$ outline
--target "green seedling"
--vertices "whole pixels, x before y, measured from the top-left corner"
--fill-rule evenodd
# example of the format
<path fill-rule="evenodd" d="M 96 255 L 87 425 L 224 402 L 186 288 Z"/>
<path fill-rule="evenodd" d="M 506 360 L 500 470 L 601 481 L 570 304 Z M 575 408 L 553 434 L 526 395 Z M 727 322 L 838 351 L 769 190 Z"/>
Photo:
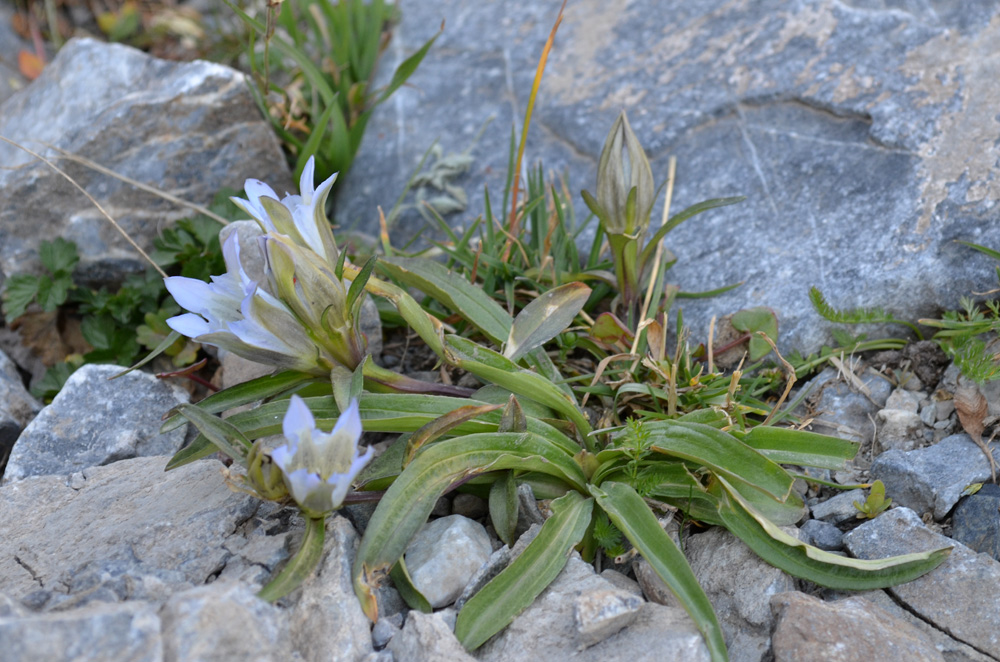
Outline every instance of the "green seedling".
<path fill-rule="evenodd" d="M 870 519 L 874 518 L 889 508 L 893 499 L 885 497 L 885 487 L 881 480 L 877 480 L 871 484 L 870 491 L 864 502 L 855 501 L 853 505 L 860 512 L 855 516 L 859 519 Z"/>

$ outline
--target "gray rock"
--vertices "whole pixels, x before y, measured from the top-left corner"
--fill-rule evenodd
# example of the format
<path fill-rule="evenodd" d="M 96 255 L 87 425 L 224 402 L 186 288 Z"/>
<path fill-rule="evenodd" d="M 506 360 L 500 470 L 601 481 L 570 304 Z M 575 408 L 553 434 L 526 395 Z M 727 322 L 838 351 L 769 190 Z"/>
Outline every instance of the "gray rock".
<path fill-rule="evenodd" d="M 681 609 L 643 602 L 634 620 L 628 627 L 587 648 L 579 632 L 573 606 L 579 597 L 588 593 L 613 590 L 611 584 L 601 578 L 574 551 L 562 572 L 538 598 L 507 627 L 477 650 L 476 657 L 481 662 L 505 662 L 509 660 L 538 659 L 558 660 L 571 659 L 583 662 L 707 661 L 710 657 L 701 637 L 686 613 Z"/>
<path fill-rule="evenodd" d="M 518 505 L 518 516 L 517 523 L 515 527 L 515 538 L 519 538 L 533 526 L 544 524 L 545 518 L 541 512 L 530 485 L 524 483 L 517 485 Z"/>
<path fill-rule="evenodd" d="M 895 508 L 864 524 L 845 536 L 845 546 L 854 557 L 865 559 L 880 558 L 953 546 L 950 557 L 937 568 L 916 580 L 887 589 L 904 607 L 959 640 L 988 655 L 1000 658 L 1000 613 L 982 607 L 981 597 L 1000 593 L 1000 563 L 985 555 L 977 554 L 965 546 L 928 529 L 914 512 L 907 508 Z"/>
<path fill-rule="evenodd" d="M 451 628 L 439 613 L 424 614 L 417 611 L 410 611 L 401 632 L 390 640 L 388 647 L 396 660 L 411 662 L 471 662 L 476 659 L 469 655 L 456 638 Z"/>
<path fill-rule="evenodd" d="M 84 365 L 72 375 L 56 397 L 25 429 L 14 445 L 3 480 L 4 485 L 35 475 L 67 474 L 90 467 L 108 464 L 133 457 L 172 454 L 182 445 L 187 431 L 186 425 L 166 434 L 159 434 L 163 414 L 180 404 L 188 402 L 188 394 L 180 387 L 140 371 L 135 371 L 115 380 L 109 379 L 123 370 L 119 365 Z"/>
<path fill-rule="evenodd" d="M 133 662 L 164 662 L 172 658 L 165 658 L 160 633 L 161 624 L 155 606 L 144 602 L 130 602 L 121 604 L 97 604 L 66 612 L 29 615 L 21 618 L 0 617 L 0 646 L 5 662 L 104 662 L 111 659 Z"/>
<path fill-rule="evenodd" d="M 491 580 L 508 566 L 512 557 L 511 550 L 506 544 L 493 552 L 487 561 L 474 574 L 454 604 L 455 610 L 460 610 L 465 603 Z"/>
<path fill-rule="evenodd" d="M 944 662 L 944 659 L 927 636 L 909 623 L 897 619 L 860 597 L 848 598 L 830 604 L 800 592 L 791 592 L 775 595 L 770 602 L 777 618 L 772 640 L 772 648 L 775 662 L 803 662 L 815 660 L 830 662 L 854 662 L 858 660 L 912 660 L 926 662 Z"/>
<path fill-rule="evenodd" d="M 224 186 L 240 190 L 248 177 L 265 180 L 279 192 L 292 189 L 286 162 L 269 124 L 261 117 L 240 73 L 225 66 L 202 61 L 181 63 L 158 60 L 130 47 L 78 38 L 67 43 L 38 79 L 0 105 L 0 135 L 37 149 L 41 140 L 92 160 L 109 169 L 193 202 L 207 205 Z M 0 145 L 0 161 L 6 166 L 30 165 L 19 169 L 0 171 L 0 186 L 8 202 L 0 211 L 0 272 L 4 275 L 39 270 L 37 250 L 42 238 L 64 237 L 77 243 L 82 259 L 75 275 L 89 283 L 109 283 L 148 266 L 107 220 L 75 188 L 51 170 L 10 145 Z M 148 193 L 74 163 L 60 162 L 61 166 L 108 210 L 127 234 L 148 250 L 161 225 L 192 213 Z"/>
<path fill-rule="evenodd" d="M 995 3 L 838 2 L 788 3 L 774 1 L 709 8 L 699 3 L 658 3 L 647 0 L 619 5 L 591 2 L 567 12 L 548 63 L 528 137 L 526 166 L 543 159 L 547 171 L 568 172 L 568 190 L 594 189 L 597 159 L 615 115 L 624 107 L 649 154 L 656 181 L 664 181 L 670 155 L 680 160 L 672 207 L 678 210 L 704 199 L 743 193 L 748 201 L 695 218 L 669 234 L 668 245 L 688 248 L 670 274 L 671 280 L 696 291 L 745 280 L 745 286 L 711 299 L 684 302 L 685 319 L 697 337 L 706 334 L 710 319 L 750 305 L 767 305 L 779 314 L 782 347 L 815 351 L 830 332 L 807 302 L 807 286 L 817 284 L 837 307 L 882 306 L 904 320 L 935 314 L 942 303 L 991 286 L 993 261 L 951 241 L 957 237 L 989 245 L 1000 183 L 995 177 L 994 143 L 1000 136 L 992 45 L 1000 36 Z M 447 20 L 446 30 L 409 83 L 375 112 L 339 202 L 338 221 L 376 235 L 377 204 L 388 210 L 432 140 L 438 139 L 446 154 L 466 151 L 486 119 L 496 117 L 471 152 L 474 159 L 467 175 L 455 181 L 469 193 L 469 210 L 451 221 L 462 226 L 481 213 L 483 184 L 489 185 L 495 215 L 506 172 L 511 125 L 520 126 L 538 56 L 556 16 L 556 6 L 522 0 L 500 3 L 452 0 L 408 8 L 390 46 L 381 81 Z M 394 229 L 393 241 L 400 244 L 424 226 L 415 213 Z M 871 335 L 901 332 L 895 327 L 861 329 Z M 574 199 L 579 218 L 586 209 Z"/>
<path fill-rule="evenodd" d="M 204 460 L 164 473 L 167 456 L 134 459 L 84 470 L 80 487 L 70 487 L 65 476 L 39 476 L 0 487 L 0 551 L 0 585 L 9 596 L 19 600 L 42 588 L 65 592 L 74 585 L 73 576 L 81 590 L 92 590 L 94 582 L 85 576 L 108 572 L 111 581 L 117 578 L 111 561 L 125 561 L 130 583 L 161 602 L 174 592 L 205 583 L 224 568 L 233 555 L 223 546 L 241 525 L 248 525 L 259 502 L 248 495 L 230 490 L 222 479 L 223 465 L 215 460 Z M 113 581 L 107 587 L 113 592 Z"/>
<path fill-rule="evenodd" d="M 896 388 L 889 396 L 886 401 L 884 409 L 891 409 L 900 410 L 912 413 L 917 413 L 920 405 L 920 397 L 912 391 L 899 388 Z"/>
<path fill-rule="evenodd" d="M 872 419 L 884 404 L 892 389 L 891 384 L 882 376 L 869 372 L 862 373 L 859 378 L 869 390 L 870 395 L 856 391 L 848 381 L 838 378 L 838 372 L 832 368 L 826 368 L 804 385 L 808 407 L 800 407 L 795 413 L 812 418 L 811 431 L 836 436 L 858 442 L 871 440 L 875 432 Z"/>
<path fill-rule="evenodd" d="M 723 528 L 716 527 L 686 539 L 684 548 L 693 572 L 714 607 L 726 640 L 732 662 L 759 662 L 768 651 L 768 641 L 773 620 L 769 601 L 775 594 L 796 590 L 795 580 L 780 570 L 764 562 L 741 541 Z M 646 575 L 647 582 L 660 585 L 654 595 L 669 596 L 667 604 L 680 605 L 658 577 Z M 646 586 L 637 571 L 641 586 Z M 654 600 L 653 595 L 647 592 L 647 596 Z"/>
<path fill-rule="evenodd" d="M 954 511 L 952 519 L 952 538 L 966 545 L 976 552 L 987 554 L 1000 562 L 1000 487 L 992 483 L 987 483 L 976 493 L 961 499 Z"/>
<path fill-rule="evenodd" d="M 880 425 L 877 438 L 881 447 L 886 450 L 910 451 L 914 449 L 923 438 L 922 434 L 924 425 L 920 415 L 914 412 L 897 409 L 884 409 L 878 412 L 877 419 Z"/>
<path fill-rule="evenodd" d="M 816 504 L 810 508 L 814 519 L 836 525 L 855 520 L 859 511 L 854 505 L 855 500 L 863 504 L 867 496 L 862 488 L 839 493 L 827 500 Z"/>
<path fill-rule="evenodd" d="M 839 550 L 843 548 L 843 532 L 835 525 L 824 521 L 813 519 L 804 522 L 800 528 L 804 541 L 820 549 L 831 551 Z"/>
<path fill-rule="evenodd" d="M 0 475 L 2 477 L 7 457 L 24 428 L 43 407 L 26 389 L 16 366 L 4 352 L 0 351 Z"/>
<path fill-rule="evenodd" d="M 19 51 L 24 50 L 34 52 L 31 44 L 22 39 L 13 29 L 11 23 L 15 7 L 11 4 L 2 4 L 0 8 L 0 104 L 29 83 L 17 69 L 18 55 Z"/>
<path fill-rule="evenodd" d="M 370 625 L 354 593 L 351 570 L 359 539 L 357 534 L 345 518 L 335 515 L 327 519 L 324 555 L 316 572 L 289 597 L 296 600 L 288 620 L 294 648 L 307 660 L 329 659 L 332 652 L 337 651 L 337 659 L 346 662 L 358 662 L 373 652 Z"/>
<path fill-rule="evenodd" d="M 581 644 L 585 647 L 597 644 L 631 624 L 635 621 L 644 602 L 641 596 L 613 587 L 603 590 L 597 590 L 579 594 L 574 602 L 574 617 Z"/>
<path fill-rule="evenodd" d="M 373 627 L 371 635 L 374 648 L 381 649 L 385 647 L 394 636 L 400 632 L 403 624 L 403 616 L 400 612 L 390 616 L 380 617 Z"/>
<path fill-rule="evenodd" d="M 894 500 L 894 504 L 904 506 L 919 513 L 932 512 L 935 520 L 943 520 L 962 495 L 962 491 L 970 484 L 990 479 L 990 465 L 982 451 L 965 433 L 948 436 L 933 446 L 908 452 L 887 451 L 879 456 L 871 467 L 871 479 L 882 480 L 886 487 L 886 494 Z M 993 448 L 994 458 L 1000 460 L 1000 450 Z"/>
<path fill-rule="evenodd" d="M 947 662 L 992 662 L 995 658 L 988 657 L 964 643 L 960 642 L 902 607 L 885 591 L 871 591 L 861 593 L 851 594 L 851 598 L 855 595 L 871 602 L 894 617 L 910 624 L 922 632 L 933 642 L 936 649 L 941 652 Z"/>
<path fill-rule="evenodd" d="M 162 625 L 163 655 L 164 662 L 213 662 L 217 660 L 244 660 L 258 662 L 276 662 L 290 658 L 290 643 L 283 612 L 259 598 L 246 586 L 230 582 L 216 582 L 172 595 L 160 611 Z"/>
<path fill-rule="evenodd" d="M 447 606 L 457 599 L 479 569 L 489 560 L 493 550 L 486 529 L 479 523 L 459 515 L 450 516 L 428 522 L 415 536 L 407 548 L 405 555 L 406 566 L 414 585 L 435 608 Z"/>
<path fill-rule="evenodd" d="M 608 568 L 599 573 L 601 577 L 616 587 L 620 589 L 639 596 L 643 595 L 642 589 L 639 585 L 637 581 L 619 571 Z"/>
<path fill-rule="evenodd" d="M 485 500 L 473 494 L 460 493 L 456 494 L 452 502 L 452 513 L 475 520 L 483 517 L 488 514 L 488 506 Z"/>

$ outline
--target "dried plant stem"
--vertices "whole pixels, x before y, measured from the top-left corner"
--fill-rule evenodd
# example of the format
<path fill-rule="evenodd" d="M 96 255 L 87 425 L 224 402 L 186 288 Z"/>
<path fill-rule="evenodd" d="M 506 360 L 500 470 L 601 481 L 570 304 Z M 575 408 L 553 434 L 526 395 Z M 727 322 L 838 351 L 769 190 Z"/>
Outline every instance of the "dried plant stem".
<path fill-rule="evenodd" d="M 646 319 L 658 276 L 663 250 L 664 236 L 657 245 L 653 262 L 653 267 L 639 319 L 641 324 Z M 666 186 L 664 207 L 661 222 L 661 227 L 668 222 L 676 173 L 676 157 L 670 156 L 668 170 L 668 177 Z M 636 355 L 641 338 L 641 333 L 636 331 L 631 353 Z M 633 370 L 637 367 L 633 364 Z"/>
<path fill-rule="evenodd" d="M 168 276 L 152 259 L 125 231 L 96 200 L 80 184 L 49 160 L 37 153 L 0 135 L 0 140 L 24 151 L 47 165 L 69 182 L 87 197 L 87 198 L 126 240 L 163 278 Z"/>

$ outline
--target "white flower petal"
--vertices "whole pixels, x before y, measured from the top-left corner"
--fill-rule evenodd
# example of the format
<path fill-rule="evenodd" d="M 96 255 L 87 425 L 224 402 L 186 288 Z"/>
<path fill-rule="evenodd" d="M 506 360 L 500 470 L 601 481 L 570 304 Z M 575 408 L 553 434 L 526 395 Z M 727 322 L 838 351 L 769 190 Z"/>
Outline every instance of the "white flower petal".
<path fill-rule="evenodd" d="M 302 398 L 297 395 L 293 395 L 290 400 L 289 406 L 283 421 L 283 435 L 291 442 L 296 445 L 300 444 L 315 428 L 315 420 L 313 415 Z"/>
<path fill-rule="evenodd" d="M 186 313 L 166 320 L 167 325 L 173 330 L 188 338 L 195 338 L 210 333 L 212 330 L 210 325 L 201 316 L 191 313 Z"/>

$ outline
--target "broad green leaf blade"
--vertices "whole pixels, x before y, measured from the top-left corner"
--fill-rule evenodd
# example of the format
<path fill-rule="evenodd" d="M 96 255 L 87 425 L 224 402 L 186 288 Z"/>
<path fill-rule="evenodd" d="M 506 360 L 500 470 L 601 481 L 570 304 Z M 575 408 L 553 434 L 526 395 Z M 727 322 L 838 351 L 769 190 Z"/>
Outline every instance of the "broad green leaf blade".
<path fill-rule="evenodd" d="M 293 371 L 286 371 L 273 375 L 268 375 L 245 382 L 211 395 L 198 403 L 197 407 L 210 414 L 217 414 L 239 406 L 257 402 L 288 391 L 308 382 L 316 381 L 316 376 Z M 179 415 L 166 419 L 159 432 L 166 433 L 184 424 L 184 420 Z"/>
<path fill-rule="evenodd" d="M 536 537 L 514 561 L 467 602 L 459 613 L 455 628 L 455 635 L 467 650 L 475 650 L 512 621 L 555 579 L 565 566 L 573 549 L 582 539 L 590 522 L 593 508 L 593 499 L 586 499 L 576 492 L 570 492 L 551 503 L 552 516 L 547 519 Z"/>
<path fill-rule="evenodd" d="M 300 549 L 276 577 L 272 580 L 258 593 L 258 597 L 269 602 L 273 602 L 288 594 L 300 585 L 316 567 L 322 556 L 325 533 L 325 518 L 307 518 L 305 534 Z"/>
<path fill-rule="evenodd" d="M 416 454 L 425 444 L 429 443 L 450 432 L 463 423 L 500 408 L 499 405 L 466 405 L 447 413 L 425 425 L 412 434 L 407 444 L 406 455 L 404 459 L 404 467 L 412 461 Z"/>
<path fill-rule="evenodd" d="M 751 361 L 756 361 L 764 357 L 772 351 L 771 346 L 762 338 L 756 335 L 757 332 L 762 332 L 776 344 L 778 339 L 778 322 L 777 317 L 773 310 L 765 307 L 756 307 L 745 309 L 733 314 L 730 321 L 732 325 L 736 330 L 751 334 L 749 345 L 749 357 Z"/>
<path fill-rule="evenodd" d="M 579 489 L 585 489 L 586 481 L 581 470 L 563 450 L 540 437 L 529 433 L 489 433 L 461 437 L 438 442 L 426 448 L 393 483 L 381 500 L 362 538 L 354 566 L 354 583 L 355 591 L 366 613 L 373 621 L 377 620 L 378 609 L 374 594 L 374 588 L 403 553 L 410 541 L 429 516 L 438 497 L 456 482 L 487 472 L 511 469 L 542 472 L 556 477 Z"/>
<path fill-rule="evenodd" d="M 567 328 L 585 304 L 592 290 L 582 283 L 574 282 L 554 288 L 540 295 L 526 306 L 517 316 L 512 324 L 503 355 L 514 362 L 532 350 L 550 340 Z"/>
<path fill-rule="evenodd" d="M 779 501 L 784 501 L 791 493 L 794 480 L 783 468 L 729 434 L 708 425 L 675 421 L 651 421 L 644 424 L 644 430 L 649 432 L 654 451 L 706 466 L 718 475 L 734 476 L 766 492 Z"/>
<path fill-rule="evenodd" d="M 221 451 L 233 460 L 246 466 L 246 459 L 252 445 L 237 427 L 191 404 L 182 404 L 175 408 L 180 415 L 187 419 L 212 443 Z"/>
<path fill-rule="evenodd" d="M 626 537 L 649 563 L 656 573 L 677 597 L 703 635 L 714 662 L 728 662 L 726 647 L 721 629 L 711 604 L 692 571 L 686 559 L 670 537 L 661 527 L 654 514 L 635 490 L 626 484 L 615 482 L 606 482 L 599 488 L 591 485 L 590 492 L 614 524 Z"/>
<path fill-rule="evenodd" d="M 783 428 L 768 426 L 758 426 L 751 429 L 742 439 L 744 443 L 777 463 L 837 470 L 845 469 L 847 461 L 854 458 L 860 448 L 858 443 L 830 436 L 789 428 Z"/>
<path fill-rule="evenodd" d="M 575 424 L 581 437 L 587 439 L 591 429 L 589 421 L 577 405 L 574 399 L 562 391 L 549 380 L 536 373 L 522 369 L 502 355 L 459 336 L 450 335 L 445 338 L 447 355 L 453 364 L 525 398 L 532 399 L 561 413 Z"/>
<path fill-rule="evenodd" d="M 974 249 L 996 260 L 1000 260 L 1000 252 L 984 246 L 966 241 L 956 240 L 956 243 L 959 243 Z"/>
<path fill-rule="evenodd" d="M 514 535 L 518 517 L 519 503 L 517 496 L 517 484 L 512 473 L 508 471 L 503 477 L 494 482 L 490 489 L 488 502 L 490 518 L 500 540 L 509 546 L 514 546 Z"/>
<path fill-rule="evenodd" d="M 480 287 L 435 261 L 419 258 L 383 257 L 377 266 L 380 270 L 430 296 L 470 322 L 492 341 L 499 344 L 507 340 L 512 324 L 511 316 Z"/>
<path fill-rule="evenodd" d="M 715 491 L 719 498 L 718 521 L 744 542 L 766 562 L 793 575 L 826 587 L 845 590 L 869 590 L 883 588 L 910 581 L 925 574 L 939 565 L 949 556 L 951 547 L 875 560 L 863 560 L 840 556 L 808 545 L 790 535 L 758 513 L 729 486 L 722 479 Z"/>
<path fill-rule="evenodd" d="M 404 559 L 401 557 L 390 572 L 390 576 L 396 589 L 409 607 L 423 613 L 432 613 L 433 607 L 422 593 L 415 587 L 406 567 Z"/>

